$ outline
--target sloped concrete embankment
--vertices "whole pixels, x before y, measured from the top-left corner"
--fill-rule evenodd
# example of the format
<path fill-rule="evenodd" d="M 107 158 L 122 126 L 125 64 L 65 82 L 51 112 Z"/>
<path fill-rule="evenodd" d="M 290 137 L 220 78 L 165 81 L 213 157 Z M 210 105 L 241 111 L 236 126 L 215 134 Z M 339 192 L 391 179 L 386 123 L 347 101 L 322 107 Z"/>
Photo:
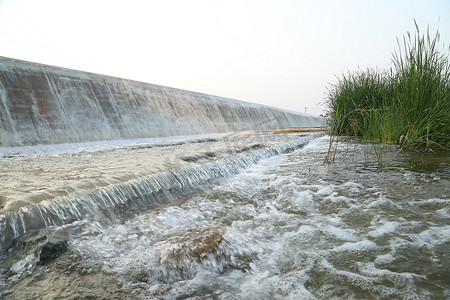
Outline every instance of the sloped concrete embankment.
<path fill-rule="evenodd" d="M 216 133 L 249 130 L 272 130 L 302 127 L 314 127 L 322 125 L 322 118 L 297 113 L 266 106 L 194 92 L 102 75 L 44 65 L 0 57 L 0 146 L 16 146 L 104 140 L 126 139 Z"/>

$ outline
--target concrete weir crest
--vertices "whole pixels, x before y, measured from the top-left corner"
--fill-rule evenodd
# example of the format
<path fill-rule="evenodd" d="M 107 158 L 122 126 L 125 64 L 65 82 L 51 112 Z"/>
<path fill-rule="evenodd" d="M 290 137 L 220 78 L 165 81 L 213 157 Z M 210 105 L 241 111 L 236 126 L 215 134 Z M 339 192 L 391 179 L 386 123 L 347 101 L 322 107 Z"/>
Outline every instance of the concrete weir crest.
<path fill-rule="evenodd" d="M 0 56 L 0 146 L 24 146 L 28 145 L 82 142 L 101 140 L 129 139 L 230 132 L 234 131 L 290 129 L 300 127 L 319 127 L 324 122 L 322 118 L 261 105 L 215 96 L 119 78 L 22 61 Z"/>

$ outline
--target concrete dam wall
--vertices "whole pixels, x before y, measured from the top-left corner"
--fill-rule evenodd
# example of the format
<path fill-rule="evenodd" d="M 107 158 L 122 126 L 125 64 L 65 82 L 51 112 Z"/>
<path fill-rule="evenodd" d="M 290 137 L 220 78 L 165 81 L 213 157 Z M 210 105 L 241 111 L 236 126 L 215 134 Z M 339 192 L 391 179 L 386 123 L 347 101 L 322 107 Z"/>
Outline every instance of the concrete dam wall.
<path fill-rule="evenodd" d="M 229 132 L 233 131 L 285 129 L 299 127 L 316 127 L 322 125 L 322 118 L 246 102 L 194 92 L 102 75 L 84 72 L 0 57 L 0 146 L 16 146 L 106 140 L 144 138 Z"/>

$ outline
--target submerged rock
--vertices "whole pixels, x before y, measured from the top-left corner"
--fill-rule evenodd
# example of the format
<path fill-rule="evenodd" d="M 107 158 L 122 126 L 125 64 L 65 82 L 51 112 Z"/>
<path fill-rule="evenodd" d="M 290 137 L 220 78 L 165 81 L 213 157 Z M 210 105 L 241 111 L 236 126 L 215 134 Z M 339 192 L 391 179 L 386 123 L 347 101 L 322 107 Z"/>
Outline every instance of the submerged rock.
<path fill-rule="evenodd" d="M 67 251 L 67 240 L 50 240 L 45 243 L 42 247 L 40 251 L 40 256 L 39 264 L 41 265 L 45 265 L 59 256 L 63 253 Z"/>
<path fill-rule="evenodd" d="M 224 237 L 222 228 L 215 226 L 206 226 L 206 227 L 195 229 L 189 229 L 173 235 L 156 243 L 147 252 L 137 251 L 131 254 L 136 262 L 121 270 L 121 275 L 128 280 L 132 278 L 135 283 L 145 284 L 148 289 L 151 285 L 158 284 L 169 284 L 193 278 L 201 270 L 211 273 L 223 273 L 231 268 L 233 264 L 230 251 L 230 244 Z"/>
<path fill-rule="evenodd" d="M 42 230 L 31 232 L 21 237 L 16 243 L 5 255 L 9 259 L 2 261 L 1 265 L 4 269 L 9 270 L 9 275 L 19 274 L 25 271 L 33 269 L 36 265 L 45 265 L 52 261 L 68 250 L 68 233 L 63 230 L 56 230 L 53 228 L 47 228 Z"/>
<path fill-rule="evenodd" d="M 204 258 L 209 254 L 218 254 L 219 245 L 223 241 L 223 237 L 218 227 L 205 227 L 207 228 L 195 229 L 191 229 L 184 232 L 183 234 L 174 236 L 165 241 L 171 246 L 171 252 L 169 252 L 169 256 L 174 259 L 179 260 L 185 258 L 190 258 L 200 260 Z"/>

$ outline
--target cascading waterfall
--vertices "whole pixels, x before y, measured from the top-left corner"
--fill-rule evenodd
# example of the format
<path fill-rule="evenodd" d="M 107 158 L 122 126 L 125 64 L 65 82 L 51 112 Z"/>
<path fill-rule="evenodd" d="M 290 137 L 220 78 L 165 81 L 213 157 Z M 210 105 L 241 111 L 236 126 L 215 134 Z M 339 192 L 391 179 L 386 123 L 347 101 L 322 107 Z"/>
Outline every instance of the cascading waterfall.
<path fill-rule="evenodd" d="M 22 207 L 17 211 L 9 211 L 0 216 L 0 230 L 2 234 L 0 241 L 0 249 L 3 254 L 19 237 L 30 231 L 56 225 L 60 226 L 78 220 L 87 219 L 94 219 L 104 223 L 110 220 L 125 219 L 137 213 L 176 202 L 181 196 L 203 186 L 211 181 L 237 173 L 241 170 L 255 164 L 262 159 L 292 151 L 307 144 L 314 136 L 304 137 L 274 146 L 239 154 L 205 163 L 200 163 L 131 180 L 121 183 L 86 191 L 75 193 L 68 196 L 62 196 L 43 201 L 39 203 Z M 238 149 L 230 152 L 238 152 L 243 151 Z"/>

